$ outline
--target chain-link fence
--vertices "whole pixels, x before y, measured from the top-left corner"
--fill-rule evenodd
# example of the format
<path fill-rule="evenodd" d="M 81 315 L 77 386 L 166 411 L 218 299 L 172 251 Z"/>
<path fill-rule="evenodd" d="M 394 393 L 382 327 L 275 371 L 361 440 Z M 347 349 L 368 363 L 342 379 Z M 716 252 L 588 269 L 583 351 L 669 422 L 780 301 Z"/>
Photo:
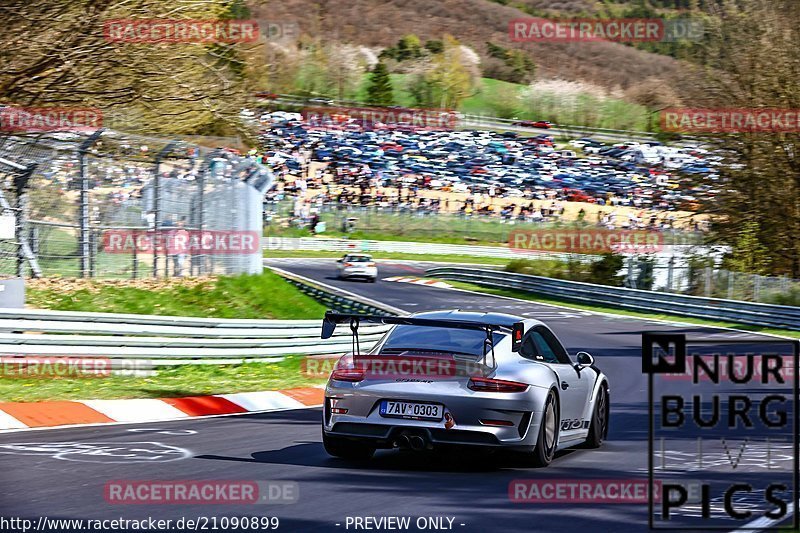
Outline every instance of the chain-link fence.
<path fill-rule="evenodd" d="M 520 229 L 561 228 L 586 228 L 590 226 L 588 222 L 561 220 L 558 214 L 539 222 L 532 222 L 518 215 L 484 214 L 476 211 L 469 214 L 454 212 L 441 212 L 438 206 L 384 206 L 376 205 L 362 206 L 333 202 L 303 202 L 294 197 L 285 197 L 278 199 L 279 195 L 271 193 L 265 203 L 265 214 L 266 232 L 271 235 L 297 236 L 302 234 L 303 229 L 309 230 L 312 223 L 322 223 L 326 234 L 337 236 L 348 234 L 359 236 L 366 235 L 370 238 L 379 238 L 383 235 L 402 240 L 405 236 L 411 240 L 423 239 L 431 242 L 478 243 L 503 245 L 509 242 L 509 234 Z M 702 235 L 676 230 L 661 231 L 664 244 L 702 244 Z"/>
<path fill-rule="evenodd" d="M 15 215 L 15 238 L 0 241 L 0 274 L 24 276 L 113 277 L 179 276 L 221 273 L 230 274 L 261 271 L 262 198 L 273 182 L 271 172 L 251 157 L 241 156 L 234 150 L 204 147 L 182 141 L 135 136 L 102 129 L 92 134 L 56 133 L 33 135 L 6 135 L 0 138 L 0 207 L 5 215 Z"/>

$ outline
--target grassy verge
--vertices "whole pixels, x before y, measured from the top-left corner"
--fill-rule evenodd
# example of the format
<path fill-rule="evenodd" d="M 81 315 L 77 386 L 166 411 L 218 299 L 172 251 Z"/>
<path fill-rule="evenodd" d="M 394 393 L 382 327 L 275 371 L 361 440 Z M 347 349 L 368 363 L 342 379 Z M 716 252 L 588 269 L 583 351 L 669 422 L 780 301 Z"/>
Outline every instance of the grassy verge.
<path fill-rule="evenodd" d="M 26 286 L 26 298 L 29 305 L 37 308 L 70 311 L 82 311 L 247 319 L 298 319 L 319 318 L 324 315 L 325 308 L 272 272 L 267 271 L 259 275 L 248 275 L 211 278 L 186 278 L 94 281 L 54 279 L 32 280 Z"/>
<path fill-rule="evenodd" d="M 301 370 L 302 356 L 291 356 L 278 363 L 249 363 L 234 365 L 216 365 L 180 366 L 159 370 L 156 376 L 143 377 L 114 375 L 99 377 L 75 378 L 26 378 L 4 378 L 0 390 L 0 401 L 25 402 L 66 400 L 180 397 L 254 391 L 277 390 L 321 384 L 326 380 L 306 376 Z"/>
<path fill-rule="evenodd" d="M 800 332 L 795 331 L 740 324 L 729 322 L 715 321 L 675 315 L 632 311 L 599 305 L 590 305 L 561 300 L 533 294 L 521 291 L 483 287 L 474 284 L 449 280 L 446 282 L 457 288 L 501 296 L 506 296 L 540 303 L 557 305 L 563 307 L 581 310 L 606 313 L 624 316 L 694 324 L 712 327 L 727 327 L 771 335 L 795 338 L 800 338 Z"/>
<path fill-rule="evenodd" d="M 229 318 L 317 319 L 323 316 L 325 308 L 273 273 L 268 271 L 262 274 L 211 278 L 185 278 L 129 280 L 78 280 L 56 279 L 30 280 L 27 289 L 27 302 L 34 307 L 61 310 Z M 278 363 L 253 363 L 222 365 L 184 365 L 160 369 L 152 376 L 129 376 L 115 375 L 91 377 L 78 376 L 23 378 L 4 374 L 0 382 L 0 401 L 25 401 L 174 397 L 281 389 L 313 385 L 325 381 L 307 377 L 300 370 L 302 357 L 295 356 Z"/>
<path fill-rule="evenodd" d="M 401 260 L 462 263 L 469 263 L 485 265 L 498 265 L 503 266 L 508 263 L 508 259 L 502 258 L 483 257 L 463 255 L 398 253 L 392 252 L 368 252 L 374 259 L 390 259 Z M 343 256 L 344 252 L 330 251 L 290 250 L 264 250 L 264 258 L 339 258 Z"/>

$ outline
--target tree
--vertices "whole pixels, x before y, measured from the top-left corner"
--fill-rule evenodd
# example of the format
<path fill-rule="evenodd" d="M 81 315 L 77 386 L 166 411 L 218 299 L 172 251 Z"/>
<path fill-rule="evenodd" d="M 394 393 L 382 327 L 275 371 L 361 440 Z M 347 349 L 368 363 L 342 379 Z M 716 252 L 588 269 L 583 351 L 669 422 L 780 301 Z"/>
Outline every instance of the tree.
<path fill-rule="evenodd" d="M 443 109 L 457 109 L 461 101 L 471 94 L 475 75 L 470 73 L 464 53 L 458 40 L 449 35 L 445 35 L 443 40 L 444 48 L 442 53 L 434 56 L 431 69 L 426 73 L 426 81 L 435 89 L 439 101 L 438 106 Z"/>
<path fill-rule="evenodd" d="M 719 134 L 703 136 L 715 151 L 724 157 L 716 186 L 719 192 L 701 208 L 712 216 L 712 240 L 732 245 L 734 258 L 740 255 L 748 259 L 736 267 L 773 274 L 786 274 L 800 278 L 800 134 L 785 132 L 741 132 L 733 134 Z M 725 2 L 720 27 L 709 33 L 702 53 L 706 64 L 697 70 L 688 97 L 692 98 L 692 107 L 800 109 L 800 64 L 797 60 L 797 44 L 800 40 L 800 4 L 793 0 L 753 0 L 743 4 Z M 757 242 L 763 250 L 753 248 Z"/>
<path fill-rule="evenodd" d="M 4 0 L 0 5 L 4 25 L 0 40 L 0 102 L 25 106 L 68 106 L 101 108 L 108 124 L 111 118 L 124 122 L 127 130 L 134 132 L 203 134 L 210 128 L 218 131 L 220 121 L 234 128 L 239 127 L 239 112 L 248 100 L 249 88 L 240 54 L 256 45 L 243 43 L 223 46 L 192 43 L 128 43 L 109 40 L 104 34 L 104 24 L 111 19 L 211 19 L 230 18 L 241 5 L 223 0 L 210 0 L 200 3 L 166 3 L 156 0 L 136 0 L 121 3 L 108 0 L 76 0 L 69 2 L 50 0 Z"/>
<path fill-rule="evenodd" d="M 379 62 L 375 67 L 370 75 L 369 84 L 367 91 L 367 102 L 375 105 L 388 106 L 394 104 L 393 89 L 388 70 L 383 62 Z"/>
<path fill-rule="evenodd" d="M 396 48 L 397 51 L 395 57 L 399 61 L 403 61 L 411 59 L 417 59 L 422 57 L 422 48 L 420 38 L 413 34 L 409 34 L 402 37 L 399 41 Z"/>

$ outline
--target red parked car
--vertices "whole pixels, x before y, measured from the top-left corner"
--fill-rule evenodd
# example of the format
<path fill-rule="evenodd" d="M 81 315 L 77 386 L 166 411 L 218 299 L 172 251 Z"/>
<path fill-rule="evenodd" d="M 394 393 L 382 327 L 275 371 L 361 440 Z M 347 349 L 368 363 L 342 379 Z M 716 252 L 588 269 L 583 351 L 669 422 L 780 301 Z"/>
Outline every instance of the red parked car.
<path fill-rule="evenodd" d="M 548 121 L 541 121 L 522 120 L 511 123 L 513 126 L 517 126 L 531 128 L 539 128 L 548 129 L 553 128 L 554 124 Z"/>

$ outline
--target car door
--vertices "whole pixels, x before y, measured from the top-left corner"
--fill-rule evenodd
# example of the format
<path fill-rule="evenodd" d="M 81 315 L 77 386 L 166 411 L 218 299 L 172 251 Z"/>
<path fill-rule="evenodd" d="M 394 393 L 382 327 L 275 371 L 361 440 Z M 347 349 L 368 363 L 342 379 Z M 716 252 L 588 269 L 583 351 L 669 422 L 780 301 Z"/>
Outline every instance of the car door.
<path fill-rule="evenodd" d="M 561 442 L 585 437 L 588 430 L 590 420 L 586 418 L 584 413 L 593 379 L 590 371 L 577 371 L 565 348 L 551 331 L 544 326 L 535 326 L 529 333 L 537 351 L 558 376 L 559 396 L 561 403 L 561 423 L 559 439 Z"/>

